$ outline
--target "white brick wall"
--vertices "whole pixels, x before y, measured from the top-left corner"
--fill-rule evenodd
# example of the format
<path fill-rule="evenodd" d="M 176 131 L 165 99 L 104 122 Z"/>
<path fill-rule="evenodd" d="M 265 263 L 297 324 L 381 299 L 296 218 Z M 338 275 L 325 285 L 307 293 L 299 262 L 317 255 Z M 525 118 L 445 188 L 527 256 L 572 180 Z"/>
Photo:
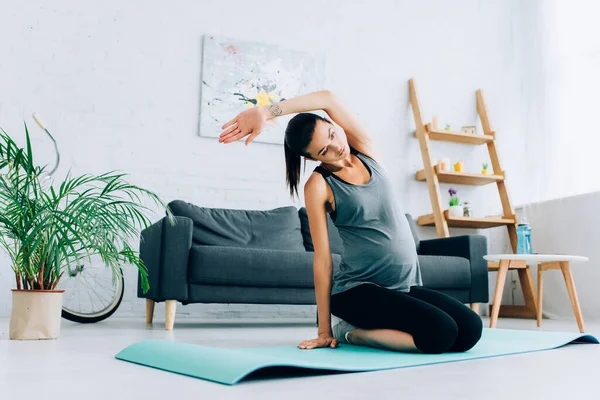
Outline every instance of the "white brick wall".
<path fill-rule="evenodd" d="M 423 167 L 418 145 L 411 133 L 414 126 L 408 100 L 408 79 L 415 76 L 427 120 L 436 112 L 441 122 L 459 126 L 477 123 L 474 90 L 484 88 L 513 197 L 520 201 L 527 195 L 523 177 L 516 173 L 522 165 L 523 99 L 520 62 L 528 47 L 518 38 L 525 27 L 518 0 L 502 2 L 460 1 L 378 1 L 307 1 L 300 2 L 242 1 L 199 2 L 184 0 L 165 2 L 110 0 L 85 4 L 74 0 L 40 1 L 3 3 L 0 35 L 0 125 L 23 145 L 23 119 L 31 126 L 38 163 L 53 163 L 51 144 L 30 119 L 33 112 L 40 113 L 60 144 L 62 161 L 56 176 L 63 177 L 70 167 L 73 174 L 105 172 L 114 169 L 130 173 L 129 181 L 157 192 L 164 200 L 182 199 L 202 206 L 265 209 L 292 204 L 285 187 L 283 148 L 263 143 L 223 145 L 197 135 L 200 93 L 201 35 L 209 33 L 322 51 L 327 55 L 328 88 L 337 93 L 362 119 L 371 132 L 385 167 L 389 170 L 401 202 L 414 215 L 431 212 L 426 185 L 413 180 L 415 171 Z M 208 318 L 269 317 L 313 317 L 315 307 L 230 305 L 179 306 L 179 313 Z M 434 144 L 434 158 L 447 156 L 466 160 L 468 169 L 476 170 L 486 158 L 485 150 Z M 461 190 L 481 214 L 499 209 L 495 187 Z M 0 257 L 0 316 L 9 315 L 13 279 L 6 256 Z M 144 303 L 135 296 L 135 271 L 128 269 L 127 290 L 119 314 L 143 316 Z M 424 237 L 436 235 L 432 230 L 423 230 Z"/>

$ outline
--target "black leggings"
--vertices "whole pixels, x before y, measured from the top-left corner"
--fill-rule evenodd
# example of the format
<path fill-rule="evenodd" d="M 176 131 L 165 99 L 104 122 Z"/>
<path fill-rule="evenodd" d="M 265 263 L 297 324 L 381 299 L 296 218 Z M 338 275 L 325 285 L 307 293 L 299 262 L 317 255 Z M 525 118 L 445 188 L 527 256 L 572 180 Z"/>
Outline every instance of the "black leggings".
<path fill-rule="evenodd" d="M 331 296 L 330 308 L 332 314 L 359 328 L 368 329 L 393 329 L 411 334 L 417 349 L 424 353 L 463 352 L 472 348 L 481 338 L 483 325 L 481 318 L 467 306 L 455 299 L 442 293 L 418 286 L 412 287 L 408 293 L 386 289 L 372 284 L 362 284 L 351 289 Z"/>

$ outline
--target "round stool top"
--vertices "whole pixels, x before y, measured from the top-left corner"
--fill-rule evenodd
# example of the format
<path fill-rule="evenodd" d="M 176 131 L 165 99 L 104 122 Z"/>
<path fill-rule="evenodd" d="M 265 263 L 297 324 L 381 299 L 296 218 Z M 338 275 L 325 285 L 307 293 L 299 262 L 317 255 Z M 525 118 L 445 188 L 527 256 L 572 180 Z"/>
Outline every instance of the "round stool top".
<path fill-rule="evenodd" d="M 556 254 L 490 254 L 483 257 L 486 261 L 498 262 L 502 260 L 520 260 L 529 263 L 559 262 L 579 263 L 589 261 L 588 257 L 572 255 Z"/>

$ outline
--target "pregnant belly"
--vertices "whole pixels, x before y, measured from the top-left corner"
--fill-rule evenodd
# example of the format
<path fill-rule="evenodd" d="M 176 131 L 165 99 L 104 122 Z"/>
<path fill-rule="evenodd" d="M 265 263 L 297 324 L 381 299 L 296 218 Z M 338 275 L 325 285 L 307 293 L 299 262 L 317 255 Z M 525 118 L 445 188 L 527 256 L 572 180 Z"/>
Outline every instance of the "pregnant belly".
<path fill-rule="evenodd" d="M 367 261 L 375 262 L 378 260 L 387 264 L 397 264 L 399 265 L 415 263 L 417 259 L 416 247 L 411 237 L 410 240 L 393 241 L 380 241 L 377 243 L 370 243 L 366 240 L 359 246 L 354 246 L 345 250 L 344 254 L 349 262 L 360 261 Z"/>

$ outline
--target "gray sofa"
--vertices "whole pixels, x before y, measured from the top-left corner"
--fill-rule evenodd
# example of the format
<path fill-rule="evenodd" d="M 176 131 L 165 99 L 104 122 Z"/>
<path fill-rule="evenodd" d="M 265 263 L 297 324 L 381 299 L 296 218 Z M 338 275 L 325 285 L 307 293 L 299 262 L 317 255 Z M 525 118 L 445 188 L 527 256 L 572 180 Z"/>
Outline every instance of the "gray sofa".
<path fill-rule="evenodd" d="M 147 293 L 143 293 L 138 275 L 138 298 L 147 298 L 147 322 L 151 322 L 155 302 L 167 302 L 166 328 L 172 330 L 176 304 L 205 303 L 300 304 L 315 305 L 313 273 L 313 249 L 306 210 L 290 206 L 267 210 L 241 210 L 199 207 L 181 200 L 174 200 L 168 204 L 176 218 L 174 227 L 165 217 L 141 232 L 140 256 L 148 270 L 150 288 Z M 483 258 L 487 250 L 486 237 L 479 235 L 468 235 L 428 240 L 419 240 L 413 219 L 407 214 L 419 256 L 424 286 L 441 291 L 465 303 L 484 303 L 488 301 L 488 276 L 487 263 Z M 328 217 L 328 224 L 333 264 L 338 265 L 341 259 L 342 241 L 332 221 Z"/>

